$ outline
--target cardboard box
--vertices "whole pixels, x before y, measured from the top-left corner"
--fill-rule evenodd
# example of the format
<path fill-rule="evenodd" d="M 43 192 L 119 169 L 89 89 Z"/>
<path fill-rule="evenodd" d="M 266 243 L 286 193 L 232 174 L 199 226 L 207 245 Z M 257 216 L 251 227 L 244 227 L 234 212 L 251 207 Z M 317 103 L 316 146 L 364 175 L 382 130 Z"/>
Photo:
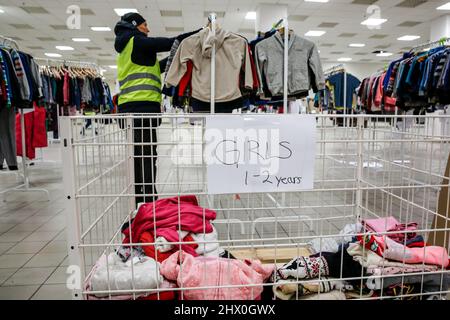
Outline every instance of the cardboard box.
<path fill-rule="evenodd" d="M 449 156 L 447 166 L 445 174 L 446 180 L 445 178 L 441 185 L 448 185 L 442 188 L 439 194 L 438 204 L 438 208 L 437 212 L 444 217 L 436 216 L 435 217 L 432 225 L 432 229 L 450 229 L 450 196 L 448 184 L 449 184 L 450 170 L 450 154 Z M 427 242 L 430 245 L 440 246 L 448 249 L 449 245 L 450 231 L 434 231 L 430 233 Z"/>

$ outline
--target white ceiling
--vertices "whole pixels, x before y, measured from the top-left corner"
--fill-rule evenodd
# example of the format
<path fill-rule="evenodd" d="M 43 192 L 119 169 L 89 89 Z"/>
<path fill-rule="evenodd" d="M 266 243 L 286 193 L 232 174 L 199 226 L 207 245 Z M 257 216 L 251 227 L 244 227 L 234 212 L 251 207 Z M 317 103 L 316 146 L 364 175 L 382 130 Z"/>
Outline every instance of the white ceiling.
<path fill-rule="evenodd" d="M 291 15 L 307 16 L 304 21 L 290 21 L 290 26 L 297 34 L 302 36 L 309 30 L 323 30 L 328 33 L 319 38 L 309 38 L 318 44 L 323 60 L 330 63 L 341 57 L 353 57 L 353 62 L 378 63 L 393 59 L 376 57 L 372 52 L 378 49 L 397 53 L 416 44 L 428 41 L 431 21 L 450 12 L 436 10 L 437 7 L 448 2 L 443 0 L 426 1 L 414 8 L 396 7 L 405 0 L 355 0 L 363 4 L 355 4 L 353 0 L 331 0 L 327 3 L 314 3 L 295 0 L 272 1 L 268 0 L 88 0 L 0 0 L 0 8 L 6 12 L 0 15 L 0 34 L 16 38 L 22 50 L 30 53 L 37 57 L 44 57 L 45 52 L 62 53 L 64 59 L 91 61 L 107 66 L 115 63 L 114 36 L 114 32 L 92 32 L 90 26 L 109 26 L 112 30 L 119 18 L 112 8 L 136 8 L 148 21 L 153 36 L 172 36 L 201 27 L 206 23 L 205 12 L 225 12 L 224 18 L 219 18 L 219 23 L 228 30 L 240 33 L 250 39 L 254 38 L 254 21 L 245 20 L 245 14 L 249 11 L 256 11 L 259 3 L 287 4 Z M 371 30 L 361 25 L 370 2 L 380 7 L 382 17 L 389 20 L 378 30 Z M 77 5 L 84 9 L 90 9 L 91 13 L 87 15 L 82 15 L 81 30 L 70 30 L 64 28 L 68 15 L 66 11 L 69 5 Z M 397 41 L 398 36 L 411 35 L 420 35 L 421 39 L 411 42 Z M 43 7 L 47 13 L 28 13 L 20 7 Z M 163 10 L 181 11 L 181 16 L 167 17 L 160 16 Z M 76 48 L 71 52 L 61 52 L 55 49 L 55 45 L 67 45 Z M 72 37 L 87 37 L 93 41 L 87 43 L 73 43 Z M 349 43 L 366 43 L 366 48 L 348 48 Z M 412 27 L 403 27 L 398 25 L 409 21 L 419 23 Z M 337 23 L 333 28 L 318 27 L 323 23 Z M 14 25 L 28 24 L 31 29 L 17 29 Z M 346 33 L 354 34 L 352 37 L 341 37 Z M 379 35 L 386 36 L 378 39 L 370 37 Z M 423 1 L 409 0 L 409 3 L 418 3 Z M 62 26 L 56 29 L 50 26 Z M 167 29 L 178 31 L 168 32 Z"/>

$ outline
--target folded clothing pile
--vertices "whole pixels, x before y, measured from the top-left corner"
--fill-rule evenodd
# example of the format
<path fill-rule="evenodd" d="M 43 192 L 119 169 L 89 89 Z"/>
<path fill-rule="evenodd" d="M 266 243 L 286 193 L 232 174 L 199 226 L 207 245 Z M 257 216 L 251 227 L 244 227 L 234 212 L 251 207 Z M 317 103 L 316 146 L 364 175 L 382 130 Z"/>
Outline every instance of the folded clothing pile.
<path fill-rule="evenodd" d="M 217 232 L 211 223 L 216 217 L 216 213 L 211 210 L 200 207 L 195 196 L 183 196 L 159 200 L 155 202 L 141 205 L 138 210 L 136 216 L 133 220 L 130 225 L 123 227 L 122 232 L 124 235 L 123 243 L 125 247 L 129 243 L 154 243 L 154 245 L 145 245 L 141 247 L 149 257 L 156 258 L 159 262 L 163 261 L 176 251 L 182 250 L 194 256 L 202 255 L 213 256 L 218 256 L 221 252 L 219 248 Z M 125 255 L 124 259 L 129 259 Z"/>
<path fill-rule="evenodd" d="M 183 299 L 188 300 L 256 300 L 260 299 L 263 289 L 263 283 L 273 274 L 274 266 L 263 266 L 259 260 L 247 260 L 243 261 L 239 260 L 210 257 L 194 257 L 186 252 L 180 251 L 172 255 L 161 264 L 161 273 L 168 281 L 176 281 L 179 288 L 201 288 L 203 289 L 183 290 Z"/>
<path fill-rule="evenodd" d="M 143 256 L 138 257 L 137 255 L 132 258 L 128 262 L 124 263 L 116 253 L 112 253 L 107 256 L 103 254 L 99 259 L 93 269 L 91 275 L 86 282 L 85 289 L 94 293 L 88 296 L 88 299 L 104 298 L 109 299 L 110 295 L 115 300 L 124 300 L 133 299 L 132 291 L 137 290 L 150 290 L 147 292 L 141 292 L 135 293 L 136 298 L 151 295 L 151 289 L 162 289 L 171 287 L 160 274 L 159 269 L 159 264 L 153 259 Z"/>
<path fill-rule="evenodd" d="M 413 239 L 417 236 L 416 232 L 418 225 L 415 221 L 407 224 L 403 224 L 397 221 L 394 217 L 391 216 L 389 217 L 374 219 L 367 219 L 362 221 L 362 224 L 366 231 L 370 232 L 379 233 L 390 233 L 386 236 L 399 243 L 407 242 Z M 397 232 L 399 233 L 392 233 Z"/>
<path fill-rule="evenodd" d="M 387 217 L 378 219 L 364 220 L 363 225 L 368 234 L 358 235 L 356 242 L 350 243 L 347 252 L 364 267 L 369 277 L 365 283 L 368 288 L 374 290 L 382 290 L 383 295 L 395 294 L 396 295 L 434 293 L 448 290 L 450 286 L 450 275 L 445 271 L 449 264 L 449 255 L 447 249 L 439 246 L 427 246 L 422 236 L 417 234 L 418 223 L 401 224 L 393 217 Z"/>
<path fill-rule="evenodd" d="M 274 282 L 273 291 L 277 298 L 283 300 L 300 299 L 302 298 L 323 300 L 326 297 L 333 300 L 346 300 L 344 292 L 353 290 L 353 286 L 351 282 L 336 280 L 337 279 L 359 277 L 364 276 L 364 271 L 360 264 L 354 260 L 346 251 L 344 246 L 340 245 L 338 252 L 324 252 L 306 257 L 299 257 L 294 259 L 277 270 L 277 273 L 274 277 L 273 282 Z"/>

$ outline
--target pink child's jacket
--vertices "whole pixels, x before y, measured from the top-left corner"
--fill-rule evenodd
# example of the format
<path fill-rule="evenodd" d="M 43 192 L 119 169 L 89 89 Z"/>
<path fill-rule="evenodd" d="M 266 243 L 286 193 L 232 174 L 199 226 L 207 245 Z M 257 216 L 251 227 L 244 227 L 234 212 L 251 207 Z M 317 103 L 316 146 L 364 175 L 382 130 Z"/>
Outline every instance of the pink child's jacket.
<path fill-rule="evenodd" d="M 244 260 L 246 261 L 209 257 L 199 257 L 195 258 L 191 255 L 182 251 L 175 253 L 162 263 L 160 270 L 161 274 L 169 281 L 177 281 L 179 288 L 213 287 L 215 288 L 183 291 L 183 298 L 186 300 L 256 300 L 264 290 L 262 285 L 267 278 L 269 278 L 274 270 L 274 266 L 263 266 L 260 261 L 254 260 Z M 250 287 L 224 288 L 218 288 L 218 286 L 230 286 L 243 285 L 258 285 Z"/>

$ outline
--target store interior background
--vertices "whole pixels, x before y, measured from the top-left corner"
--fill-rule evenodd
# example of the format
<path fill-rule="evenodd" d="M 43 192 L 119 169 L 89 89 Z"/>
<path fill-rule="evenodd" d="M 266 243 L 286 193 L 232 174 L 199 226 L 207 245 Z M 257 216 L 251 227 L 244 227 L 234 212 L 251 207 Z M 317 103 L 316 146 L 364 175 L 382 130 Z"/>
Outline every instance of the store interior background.
<path fill-rule="evenodd" d="M 0 3 L 0 33 L 17 41 L 21 49 L 39 58 L 46 58 L 46 53 L 60 54 L 62 59 L 95 62 L 105 70 L 104 75 L 114 92 L 115 76 L 114 27 L 119 18 L 114 9 L 136 9 L 146 18 L 153 36 L 175 36 L 181 33 L 197 29 L 205 25 L 209 13 L 214 12 L 218 14 L 218 23 L 227 30 L 241 34 L 250 40 L 255 38 L 256 30 L 266 31 L 288 12 L 289 26 L 298 36 L 303 36 L 309 31 L 325 31 L 321 37 L 307 37 L 318 45 L 324 68 L 344 62 L 348 70 L 360 79 L 381 68 L 396 56 L 415 45 L 447 35 L 450 25 L 449 11 L 436 9 L 447 2 L 440 0 L 425 1 L 409 0 L 329 0 L 302 1 L 294 0 L 275 1 L 259 0 L 109 0 L 96 1 L 64 0 L 29 0 L 25 1 L 3 0 Z M 73 4 L 81 9 L 80 29 L 69 30 L 66 23 L 70 16 L 67 11 Z M 378 27 L 370 28 L 360 24 L 370 16 L 388 20 Z M 413 41 L 400 41 L 396 39 L 406 35 L 421 36 Z M 394 54 L 392 56 L 378 57 L 374 51 L 383 51 Z M 69 51 L 58 51 L 55 46 L 69 46 L 75 50 Z M 91 27 L 107 27 L 111 31 L 92 31 Z M 72 38 L 88 38 L 90 42 L 74 42 Z M 349 47 L 350 44 L 364 44 L 364 47 Z M 255 17 L 248 12 L 255 12 L 258 19 L 248 19 Z"/>
<path fill-rule="evenodd" d="M 114 26 L 120 18 L 114 9 L 136 9 L 147 19 L 152 36 L 175 36 L 204 26 L 210 13 L 217 12 L 219 25 L 224 29 L 238 33 L 250 40 L 255 38 L 256 30 L 266 31 L 282 17 L 288 14 L 290 29 L 303 38 L 308 31 L 325 31 L 321 37 L 306 37 L 316 43 L 319 49 L 324 69 L 343 63 L 347 71 L 362 80 L 416 45 L 450 35 L 450 2 L 447 7 L 449 11 L 436 9 L 446 4 L 445 0 L 422 1 L 418 0 L 335 0 L 323 1 L 285 0 L 281 1 L 257 0 L 38 0 L 0 0 L 0 33 L 17 41 L 20 49 L 38 58 L 61 55 L 57 59 L 93 62 L 102 67 L 105 77 L 113 92 L 118 92 L 115 85 L 116 69 L 116 54 L 114 50 Z M 66 287 L 67 251 L 65 236 L 65 204 L 63 196 L 62 175 L 63 168 L 58 144 L 43 150 L 43 159 L 56 162 L 50 166 L 41 166 L 33 169 L 32 181 L 35 186 L 49 189 L 51 202 L 38 202 L 35 196 L 19 196 L 6 203 L 0 202 L 0 299 L 70 299 L 70 293 Z M 387 20 L 378 28 L 369 28 L 360 23 L 368 18 L 368 8 L 373 5 L 380 9 L 378 17 Z M 69 30 L 66 23 L 70 15 L 67 11 L 73 4 L 81 9 L 81 29 Z M 0 175 L 0 191 L 13 187 L 18 183 L 15 175 Z M 413 41 L 402 41 L 397 39 L 406 35 L 417 36 Z M 56 46 L 67 46 L 74 49 L 69 51 L 58 50 Z M 74 42 L 74 38 L 88 38 L 90 42 Z M 383 56 L 377 56 L 376 51 L 388 52 Z M 103 27 L 105 31 L 92 31 L 96 27 Z M 352 48 L 350 44 L 365 44 Z M 253 11 L 257 18 L 251 19 Z"/>

